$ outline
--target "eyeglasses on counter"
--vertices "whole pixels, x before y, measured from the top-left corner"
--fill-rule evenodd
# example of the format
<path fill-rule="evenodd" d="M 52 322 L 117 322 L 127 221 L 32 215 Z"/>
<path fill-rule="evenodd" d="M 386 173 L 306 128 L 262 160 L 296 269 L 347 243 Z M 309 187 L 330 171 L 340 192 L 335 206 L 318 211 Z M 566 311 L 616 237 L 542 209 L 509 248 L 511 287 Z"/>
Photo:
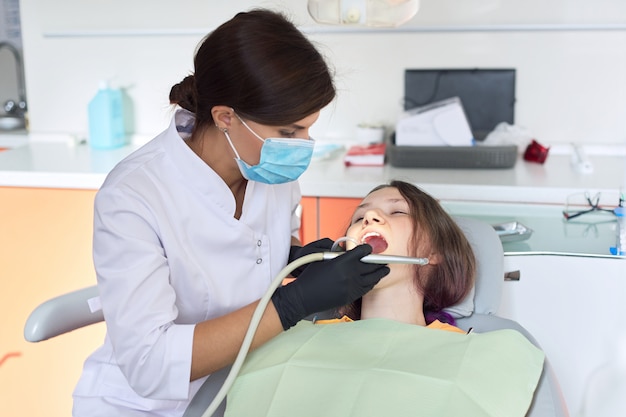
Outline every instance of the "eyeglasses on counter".
<path fill-rule="evenodd" d="M 618 216 L 621 212 L 620 208 L 624 207 L 624 192 L 606 193 L 599 192 L 592 195 L 590 192 L 572 194 L 567 197 L 566 204 L 563 213 L 564 218 L 568 221 L 590 213 L 606 213 Z"/>

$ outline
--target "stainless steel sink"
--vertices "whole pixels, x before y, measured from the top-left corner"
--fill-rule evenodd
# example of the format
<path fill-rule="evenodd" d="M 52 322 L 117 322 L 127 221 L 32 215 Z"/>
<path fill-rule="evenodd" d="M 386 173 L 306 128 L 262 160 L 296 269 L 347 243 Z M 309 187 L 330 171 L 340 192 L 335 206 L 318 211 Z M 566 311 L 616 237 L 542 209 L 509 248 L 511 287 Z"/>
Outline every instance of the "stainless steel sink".
<path fill-rule="evenodd" d="M 7 131 L 12 131 L 25 129 L 25 118 L 21 117 L 7 115 L 5 116 L 0 116 L 0 132 Z"/>

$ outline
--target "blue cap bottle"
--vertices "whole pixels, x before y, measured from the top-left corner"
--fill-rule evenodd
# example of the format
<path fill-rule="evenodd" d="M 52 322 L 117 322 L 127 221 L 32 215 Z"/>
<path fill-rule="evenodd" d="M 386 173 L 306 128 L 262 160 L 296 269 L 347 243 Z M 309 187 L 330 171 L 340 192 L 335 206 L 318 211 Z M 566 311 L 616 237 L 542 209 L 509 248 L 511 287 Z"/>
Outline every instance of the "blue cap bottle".
<path fill-rule="evenodd" d="M 99 88 L 95 96 L 89 103 L 88 108 L 89 136 L 88 140 L 91 147 L 97 149 L 113 149 L 123 146 L 127 143 L 126 139 L 124 117 L 123 98 L 121 90 L 112 88 L 109 85 L 106 81 L 101 81 Z"/>

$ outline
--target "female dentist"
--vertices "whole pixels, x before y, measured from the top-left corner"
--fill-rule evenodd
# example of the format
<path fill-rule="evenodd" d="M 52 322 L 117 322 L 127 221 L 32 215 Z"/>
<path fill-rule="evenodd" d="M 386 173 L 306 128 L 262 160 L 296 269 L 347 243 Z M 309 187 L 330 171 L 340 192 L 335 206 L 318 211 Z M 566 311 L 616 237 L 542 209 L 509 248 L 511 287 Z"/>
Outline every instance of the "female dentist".
<path fill-rule="evenodd" d="M 323 57 L 292 23 L 279 14 L 261 9 L 239 14 L 210 33 L 199 46 L 194 59 L 195 72 L 171 89 L 170 101 L 179 106 L 168 129 L 114 167 L 95 198 L 93 256 L 107 332 L 103 345 L 88 358 L 74 393 L 74 417 L 120 416 L 181 416 L 206 377 L 234 361 L 256 306 L 272 280 L 287 262 L 309 253 L 329 249 L 332 242 L 326 238 L 303 247 L 295 246 L 299 222 L 295 212 L 301 197 L 297 179 L 309 164 L 313 145 L 308 132 L 321 110 L 335 98 L 333 81 Z M 307 265 L 293 282 L 276 290 L 254 337 L 252 348 L 256 348 L 312 313 L 346 304 L 362 296 L 390 271 L 387 266 L 362 263 L 359 259 L 372 251 L 370 245 L 363 245 L 333 260 Z"/>

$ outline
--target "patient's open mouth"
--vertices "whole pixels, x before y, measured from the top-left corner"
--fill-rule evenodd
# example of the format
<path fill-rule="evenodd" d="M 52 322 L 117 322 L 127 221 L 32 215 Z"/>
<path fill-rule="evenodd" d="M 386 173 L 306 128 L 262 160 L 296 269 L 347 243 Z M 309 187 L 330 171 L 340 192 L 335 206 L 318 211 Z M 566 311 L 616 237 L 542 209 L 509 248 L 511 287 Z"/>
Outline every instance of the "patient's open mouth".
<path fill-rule="evenodd" d="M 369 232 L 362 237 L 361 242 L 369 244 L 373 248 L 372 253 L 377 254 L 384 252 L 388 248 L 388 244 L 384 238 L 379 234 L 375 232 Z"/>

